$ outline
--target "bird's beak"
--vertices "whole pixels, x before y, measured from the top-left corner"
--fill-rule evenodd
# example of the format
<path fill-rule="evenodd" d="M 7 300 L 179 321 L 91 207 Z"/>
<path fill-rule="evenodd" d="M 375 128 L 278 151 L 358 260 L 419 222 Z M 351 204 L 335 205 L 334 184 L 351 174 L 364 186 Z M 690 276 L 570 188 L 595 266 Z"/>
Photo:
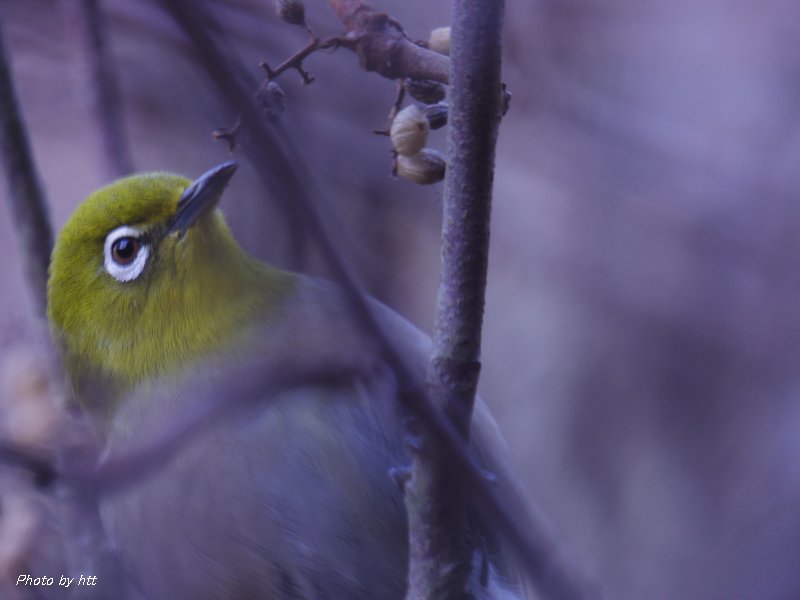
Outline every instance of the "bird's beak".
<path fill-rule="evenodd" d="M 181 237 L 200 217 L 209 213 L 216 207 L 226 186 L 240 165 L 235 161 L 229 161 L 214 167 L 195 180 L 184 192 L 177 205 L 177 209 L 168 233 L 178 232 Z"/>

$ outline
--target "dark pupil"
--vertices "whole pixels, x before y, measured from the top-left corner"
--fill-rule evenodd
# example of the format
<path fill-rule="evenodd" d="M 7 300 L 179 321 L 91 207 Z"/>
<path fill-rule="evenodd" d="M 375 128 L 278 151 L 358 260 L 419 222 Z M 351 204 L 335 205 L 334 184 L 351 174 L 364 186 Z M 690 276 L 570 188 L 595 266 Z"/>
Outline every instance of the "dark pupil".
<path fill-rule="evenodd" d="M 117 263 L 125 265 L 131 263 L 135 258 L 139 247 L 139 243 L 137 239 L 132 237 L 124 237 L 115 241 L 112 246 L 112 256 Z"/>

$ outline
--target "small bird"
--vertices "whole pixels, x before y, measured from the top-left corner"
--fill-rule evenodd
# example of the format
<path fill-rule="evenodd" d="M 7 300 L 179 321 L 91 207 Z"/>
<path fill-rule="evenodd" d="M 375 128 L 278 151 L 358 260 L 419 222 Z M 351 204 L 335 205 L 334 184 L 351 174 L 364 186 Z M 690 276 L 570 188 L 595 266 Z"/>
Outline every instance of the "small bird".
<path fill-rule="evenodd" d="M 269 392 L 273 397 L 192 438 L 146 478 L 121 492 L 104 498 L 100 507 L 103 524 L 133 582 L 147 598 L 391 600 L 404 598 L 409 538 L 401 489 L 388 472 L 407 463 L 402 415 L 397 403 L 398 385 L 374 341 L 359 328 L 344 293 L 330 282 L 280 270 L 249 257 L 236 241 L 217 205 L 239 163 L 227 161 L 193 181 L 167 173 L 135 175 L 117 181 L 90 195 L 75 211 L 59 235 L 52 255 L 48 288 L 48 315 L 76 396 L 111 456 L 133 447 L 166 421 L 191 409 L 202 389 L 212 389 L 229 370 L 272 366 L 326 373 Z M 470 517 L 475 541 L 474 597 L 478 598 L 519 598 L 515 574 L 490 527 Z M 430 340 L 399 315 L 373 299 L 372 306 L 391 340 L 422 374 L 430 354 Z M 503 477 L 502 439 L 486 407 L 479 401 L 474 415 L 473 446 L 479 463 Z"/>

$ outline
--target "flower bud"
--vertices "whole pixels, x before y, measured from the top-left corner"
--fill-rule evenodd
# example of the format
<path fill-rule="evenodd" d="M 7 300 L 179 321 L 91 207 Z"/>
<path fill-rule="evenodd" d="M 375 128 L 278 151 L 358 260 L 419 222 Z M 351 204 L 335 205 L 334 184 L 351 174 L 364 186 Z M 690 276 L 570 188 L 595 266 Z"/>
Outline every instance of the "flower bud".
<path fill-rule="evenodd" d="M 443 27 L 432 30 L 428 42 L 429 49 L 435 52 L 449 56 L 450 52 L 451 27 Z"/>
<path fill-rule="evenodd" d="M 427 148 L 423 148 L 420 152 L 412 156 L 407 156 L 399 155 L 397 158 L 397 174 L 415 183 L 423 185 L 435 183 L 440 181 L 444 178 L 446 167 L 446 160 L 443 154 L 433 149 Z"/>
<path fill-rule="evenodd" d="M 442 102 L 425 107 L 424 112 L 429 124 L 430 129 L 435 130 L 440 128 L 447 124 L 448 114 L 448 104 L 445 102 Z"/>
<path fill-rule="evenodd" d="M 440 83 L 435 81 L 414 79 L 406 79 L 404 85 L 406 90 L 412 98 L 425 104 L 434 104 L 444 99 L 445 95 L 445 87 Z"/>
<path fill-rule="evenodd" d="M 301 0 L 276 0 L 276 7 L 279 18 L 292 25 L 305 25 L 305 13 L 304 6 Z"/>
<path fill-rule="evenodd" d="M 429 128 L 428 121 L 423 112 L 415 105 L 409 105 L 397 114 L 391 124 L 390 133 L 392 144 L 397 153 L 402 156 L 409 156 L 417 154 L 426 144 Z"/>

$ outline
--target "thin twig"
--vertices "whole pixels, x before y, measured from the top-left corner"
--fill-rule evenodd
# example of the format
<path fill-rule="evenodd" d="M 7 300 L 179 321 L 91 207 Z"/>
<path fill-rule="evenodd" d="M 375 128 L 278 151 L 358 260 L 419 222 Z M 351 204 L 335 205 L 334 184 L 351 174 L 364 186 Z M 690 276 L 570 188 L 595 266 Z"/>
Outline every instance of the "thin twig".
<path fill-rule="evenodd" d="M 397 83 L 397 93 L 393 104 L 388 115 L 386 128 L 382 130 L 372 130 L 375 135 L 390 136 L 391 125 L 401 108 L 406 95 L 405 78 L 401 78 Z M 398 176 L 398 153 L 393 146 L 390 150 L 391 166 L 391 173 L 392 177 Z"/>
<path fill-rule="evenodd" d="M 2 30 L 2 17 L 0 17 L 0 140 L 7 190 L 7 199 L 12 213 L 20 247 L 24 272 L 37 316 L 44 320 L 46 312 L 46 290 L 49 259 L 53 244 L 53 236 L 43 191 L 33 158 L 27 132 L 17 98 Z"/>
<path fill-rule="evenodd" d="M 212 30 L 203 3 L 180 0 L 162 0 L 162 4 L 193 44 L 201 64 L 232 111 L 241 113 L 245 125 L 252 134 L 252 144 L 247 149 L 257 175 L 268 190 L 282 201 L 281 207 L 297 228 L 305 227 L 325 258 L 333 275 L 351 302 L 354 316 L 367 335 L 374 337 L 381 345 L 385 359 L 394 370 L 405 392 L 401 397 L 408 411 L 422 419 L 435 437 L 441 441 L 444 458 L 463 479 L 462 484 L 470 489 L 476 505 L 502 538 L 506 540 L 521 564 L 551 597 L 566 598 L 586 597 L 584 580 L 565 562 L 557 551 L 559 545 L 545 535 L 542 527 L 534 524 L 530 514 L 509 508 L 494 485 L 487 482 L 484 472 L 475 463 L 460 431 L 427 400 L 423 383 L 404 355 L 389 342 L 389 337 L 329 235 L 320 215 L 313 204 L 306 185 L 314 180 L 310 173 L 300 171 L 302 161 L 294 158 L 297 154 L 291 146 L 291 138 L 281 131 L 280 124 L 264 123 L 252 105 L 250 91 L 254 87 L 247 70 L 225 45 L 221 27 L 216 22 Z"/>
<path fill-rule="evenodd" d="M 307 45 L 295 53 L 274 69 L 269 66 L 268 63 L 262 61 L 260 65 L 266 72 L 268 79 L 273 80 L 289 69 L 295 69 L 300 74 L 304 84 L 310 84 L 316 79 L 307 72 L 303 65 L 303 61 L 314 52 L 342 47 L 346 47 L 351 45 L 351 41 L 344 37 L 331 37 L 322 39 L 317 37 L 310 31 L 311 39 Z"/>
<path fill-rule="evenodd" d="M 316 51 L 328 49 L 335 49 L 349 43 L 345 38 L 335 37 L 323 39 L 317 37 L 309 26 L 304 26 L 310 37 L 309 43 L 303 48 L 295 53 L 274 69 L 266 62 L 262 61 L 259 66 L 265 71 L 267 77 L 253 96 L 257 100 L 262 90 L 288 69 L 294 69 L 298 71 L 305 85 L 312 84 L 316 80 L 304 67 L 303 60 Z M 217 140 L 225 140 L 228 144 L 228 149 L 232 154 L 239 144 L 239 137 L 242 132 L 243 123 L 240 115 L 238 114 L 234 123 L 230 128 L 220 127 L 212 132 L 212 139 Z M 273 117 L 278 118 L 279 114 Z"/>
<path fill-rule="evenodd" d="M 319 38 L 307 24 L 303 25 L 310 37 L 309 43 L 273 69 L 265 60 L 260 63 L 267 75 L 267 80 L 274 80 L 287 70 L 296 69 L 306 86 L 316 79 L 305 69 L 304 60 L 313 53 L 322 50 L 344 47 L 354 52 L 359 56 L 362 68 L 368 71 L 374 71 L 387 78 L 403 80 L 407 78 L 422 80 L 430 80 L 447 83 L 449 75 L 449 58 L 430 50 L 424 45 L 415 44 L 409 40 L 400 24 L 393 18 L 385 13 L 376 10 L 363 1 L 330 0 L 330 4 L 347 31 L 344 35 L 325 38 Z M 212 135 L 215 139 L 226 139 L 231 151 L 237 146 L 238 136 L 241 132 L 241 122 L 239 118 L 232 128 L 218 128 Z M 399 108 L 402 98 L 401 94 L 393 109 L 392 118 Z M 394 156 L 392 174 L 396 175 L 396 161 Z"/>
<path fill-rule="evenodd" d="M 229 128 L 220 127 L 212 131 L 212 140 L 225 140 L 228 144 L 228 149 L 232 154 L 238 145 L 238 137 L 242 129 L 242 123 L 241 118 L 238 114 L 233 125 Z"/>
<path fill-rule="evenodd" d="M 251 408 L 266 406 L 277 398 L 280 392 L 301 385 L 346 380 L 361 374 L 357 368 L 347 371 L 326 369 L 326 365 L 306 365 L 290 364 L 270 359 L 255 361 L 220 375 L 210 372 L 198 373 L 198 379 L 186 391 L 187 397 L 194 399 L 178 411 L 158 430 L 148 432 L 132 446 L 97 463 L 77 465 L 61 474 L 65 480 L 84 489 L 91 489 L 98 495 L 123 492 L 158 471 L 178 452 L 201 434 L 226 423 L 227 419 Z M 171 393 L 167 385 L 167 391 L 151 392 L 158 394 Z"/>
<path fill-rule="evenodd" d="M 380 130 L 372 130 L 375 135 L 390 136 L 391 125 L 401 108 L 406 95 L 405 78 L 400 78 L 397 83 L 397 93 L 387 118 L 387 124 L 385 128 Z"/>
<path fill-rule="evenodd" d="M 100 0 L 79 0 L 77 8 L 80 35 L 87 61 L 89 90 L 92 97 L 93 111 L 102 144 L 103 157 L 108 175 L 114 178 L 134 172 L 134 165 L 130 150 L 130 144 L 124 126 L 121 97 L 115 69 L 107 37 L 107 23 L 100 5 Z"/>

